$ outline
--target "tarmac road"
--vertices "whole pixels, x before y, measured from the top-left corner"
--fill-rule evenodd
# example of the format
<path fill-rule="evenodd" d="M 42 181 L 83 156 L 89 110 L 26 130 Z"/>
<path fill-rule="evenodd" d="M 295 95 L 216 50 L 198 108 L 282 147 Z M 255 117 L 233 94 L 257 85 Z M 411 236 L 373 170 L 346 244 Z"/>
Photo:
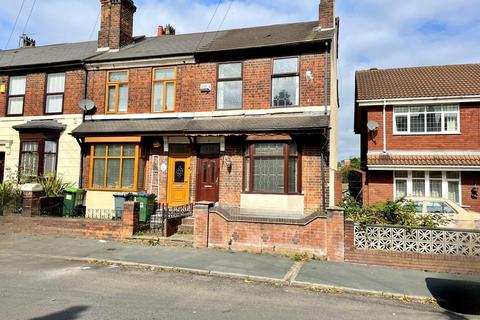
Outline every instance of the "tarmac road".
<path fill-rule="evenodd" d="M 0 252 L 0 319 L 10 320 L 23 319 L 41 320 L 108 319 L 197 319 L 201 320 L 230 319 L 433 319 L 477 319 L 473 317 L 451 313 L 434 305 L 427 304 L 407 303 L 396 300 L 345 294 L 314 292 L 303 289 L 213 277 L 176 273 L 135 270 L 114 266 L 92 265 L 55 259 L 34 257 Z"/>

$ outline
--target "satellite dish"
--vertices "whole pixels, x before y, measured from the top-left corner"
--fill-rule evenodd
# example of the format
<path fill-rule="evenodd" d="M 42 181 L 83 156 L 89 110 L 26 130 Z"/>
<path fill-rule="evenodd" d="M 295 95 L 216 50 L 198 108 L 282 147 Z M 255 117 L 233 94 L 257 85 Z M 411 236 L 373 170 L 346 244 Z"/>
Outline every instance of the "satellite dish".
<path fill-rule="evenodd" d="M 379 126 L 378 122 L 372 120 L 367 123 L 368 130 L 369 129 L 371 131 L 376 131 L 379 127 Z"/>
<path fill-rule="evenodd" d="M 79 107 L 83 110 L 87 112 L 90 111 L 95 108 L 95 105 L 93 101 L 89 99 L 84 99 L 80 101 L 79 102 Z"/>

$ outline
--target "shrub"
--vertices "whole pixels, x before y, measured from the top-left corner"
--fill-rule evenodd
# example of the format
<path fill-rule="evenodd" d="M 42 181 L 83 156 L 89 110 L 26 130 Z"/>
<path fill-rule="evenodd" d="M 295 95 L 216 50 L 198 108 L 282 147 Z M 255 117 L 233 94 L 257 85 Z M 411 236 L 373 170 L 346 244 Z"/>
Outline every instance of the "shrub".
<path fill-rule="evenodd" d="M 3 213 L 4 209 L 8 208 L 11 205 L 20 203 L 22 198 L 22 193 L 18 185 L 14 184 L 10 182 L 6 181 L 6 182 L 0 184 L 0 213 L 4 214 Z"/>
<path fill-rule="evenodd" d="M 352 198 L 346 198 L 342 204 L 342 206 L 345 210 L 345 216 L 364 227 L 368 225 L 397 225 L 409 227 L 416 227 L 437 228 L 447 224 L 451 221 L 440 214 L 417 215 L 415 206 L 413 202 L 401 200 L 395 201 L 387 201 L 375 204 L 368 207 L 363 207 Z"/>
<path fill-rule="evenodd" d="M 63 195 L 64 189 L 74 186 L 70 183 L 65 183 L 61 177 L 50 174 L 48 175 L 35 177 L 33 181 L 36 183 L 43 185 L 44 193 L 47 197 L 55 197 Z"/>

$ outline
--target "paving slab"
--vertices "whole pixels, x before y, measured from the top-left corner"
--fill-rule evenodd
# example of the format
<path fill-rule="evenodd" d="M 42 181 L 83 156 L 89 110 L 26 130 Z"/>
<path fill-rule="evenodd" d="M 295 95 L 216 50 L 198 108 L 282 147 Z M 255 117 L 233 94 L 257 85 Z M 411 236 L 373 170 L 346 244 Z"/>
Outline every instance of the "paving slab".
<path fill-rule="evenodd" d="M 406 269 L 376 266 L 370 266 L 353 264 L 315 261 L 306 262 L 294 281 L 299 282 L 319 284 L 326 286 L 340 287 L 368 291 L 372 291 L 410 296 L 433 298 L 437 299 L 440 292 L 447 289 L 452 290 L 456 287 L 461 287 L 465 294 L 470 294 L 480 302 L 480 275 L 462 275 L 443 273 L 437 273 Z"/>
<path fill-rule="evenodd" d="M 124 261 L 143 264 L 150 264 L 162 266 L 194 269 L 226 273 L 242 274 L 247 276 L 264 277 L 282 280 L 294 263 L 285 257 L 206 249 L 179 248 L 155 246 L 151 247 L 138 244 L 134 244 L 86 239 L 82 239 L 36 236 L 14 235 L 0 239 L 0 247 L 2 251 L 6 250 L 26 254 L 40 254 L 44 255 L 113 260 L 118 261 Z"/>

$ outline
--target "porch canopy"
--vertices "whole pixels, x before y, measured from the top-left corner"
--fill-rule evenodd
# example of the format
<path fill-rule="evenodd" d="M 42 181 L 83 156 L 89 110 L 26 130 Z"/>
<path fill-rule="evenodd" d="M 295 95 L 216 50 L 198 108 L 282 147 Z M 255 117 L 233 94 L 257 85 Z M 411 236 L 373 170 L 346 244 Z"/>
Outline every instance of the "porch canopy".
<path fill-rule="evenodd" d="M 316 133 L 328 129 L 329 125 L 329 116 L 321 113 L 312 113 L 300 115 L 279 115 L 212 117 L 186 118 L 170 118 L 123 120 L 94 120 L 84 122 L 73 131 L 72 135 L 78 138 L 96 136 L 106 136 L 114 134 L 129 135 L 140 135 L 144 136 L 164 134 L 169 135 L 244 135 L 255 133 Z"/>

